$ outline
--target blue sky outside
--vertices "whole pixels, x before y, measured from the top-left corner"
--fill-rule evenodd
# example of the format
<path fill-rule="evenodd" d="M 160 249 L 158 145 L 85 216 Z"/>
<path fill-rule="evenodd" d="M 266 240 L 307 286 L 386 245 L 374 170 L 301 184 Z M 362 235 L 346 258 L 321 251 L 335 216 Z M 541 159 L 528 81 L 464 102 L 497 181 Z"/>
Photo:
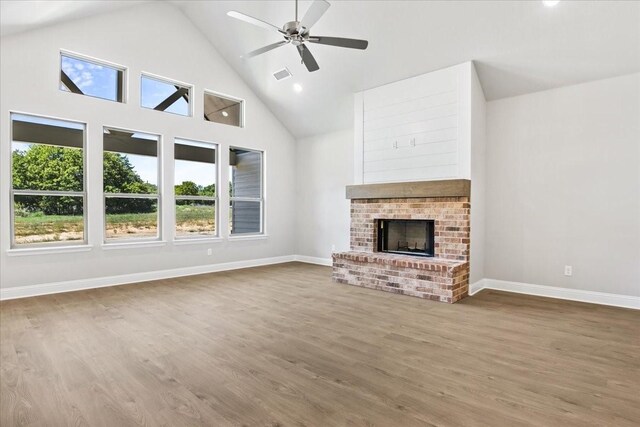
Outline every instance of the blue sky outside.
<path fill-rule="evenodd" d="M 175 92 L 176 92 L 176 85 L 145 76 L 141 76 L 141 105 L 146 108 L 154 108 Z M 189 116 L 189 108 L 188 103 L 182 98 L 180 98 L 163 111 L 186 116 Z"/>
<path fill-rule="evenodd" d="M 116 69 L 63 55 L 61 65 L 62 69 L 67 75 L 85 95 L 106 99 L 114 101 L 117 99 L 117 78 L 118 70 Z M 61 89 L 68 91 L 68 88 L 61 83 Z"/>

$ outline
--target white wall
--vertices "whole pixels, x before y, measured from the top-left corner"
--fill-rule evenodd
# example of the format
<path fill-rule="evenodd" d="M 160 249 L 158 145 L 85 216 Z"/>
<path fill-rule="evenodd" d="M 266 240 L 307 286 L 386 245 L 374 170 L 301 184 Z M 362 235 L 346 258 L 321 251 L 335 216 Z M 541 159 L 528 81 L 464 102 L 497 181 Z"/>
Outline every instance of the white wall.
<path fill-rule="evenodd" d="M 470 143 L 469 153 L 470 160 L 471 194 L 470 237 L 470 284 L 477 282 L 485 277 L 486 216 L 486 102 L 483 90 L 473 64 L 470 64 L 471 71 L 470 88 L 471 97 L 470 102 L 470 131 L 473 138 L 469 139 Z"/>
<path fill-rule="evenodd" d="M 489 102 L 487 106 L 487 140 L 486 235 L 485 274 L 487 278 L 634 296 L 640 296 L 640 73 Z M 573 266 L 573 277 L 563 276 L 564 265 Z"/>
<path fill-rule="evenodd" d="M 297 254 L 305 256 L 326 259 L 330 258 L 332 245 L 335 245 L 336 251 L 349 251 L 350 225 L 350 203 L 346 198 L 345 187 L 353 183 L 353 130 L 345 130 L 301 139 L 297 141 L 296 182 L 297 210 Z"/>
<path fill-rule="evenodd" d="M 95 277 L 110 276 L 288 255 L 295 251 L 295 234 L 290 227 L 295 221 L 294 171 L 295 167 L 295 141 L 281 124 L 240 79 L 206 40 L 178 10 L 167 4 L 159 2 L 4 38 L 0 42 L 1 61 L 0 150 L 0 208 L 1 286 L 5 288 Z M 10 229 L 8 219 L 9 205 L 9 110 L 82 121 L 88 123 L 88 228 L 91 250 L 87 252 L 21 256 L 8 256 Z M 247 241 L 223 241 L 211 244 L 174 245 L 171 241 L 173 217 L 172 198 L 172 143 L 175 136 L 215 142 L 221 145 L 221 165 L 228 163 L 228 145 L 266 150 L 266 223 L 267 239 Z M 163 166 L 166 172 L 163 187 L 165 206 L 162 216 L 164 236 L 170 241 L 161 247 L 105 250 L 102 246 L 101 146 L 103 125 L 162 134 Z M 129 66 L 128 104 L 121 104 L 63 92 L 58 89 L 60 48 Z M 142 70 L 195 85 L 195 117 L 188 118 L 139 108 L 139 76 Z M 246 99 L 246 128 L 242 129 L 206 122 L 202 119 L 202 98 L 204 88 Z M 227 236 L 228 209 L 220 209 L 221 235 Z M 228 181 L 228 168 L 221 167 L 221 185 Z M 221 193 L 221 206 L 228 205 L 228 194 Z M 206 248 L 213 248 L 213 256 L 206 256 Z"/>

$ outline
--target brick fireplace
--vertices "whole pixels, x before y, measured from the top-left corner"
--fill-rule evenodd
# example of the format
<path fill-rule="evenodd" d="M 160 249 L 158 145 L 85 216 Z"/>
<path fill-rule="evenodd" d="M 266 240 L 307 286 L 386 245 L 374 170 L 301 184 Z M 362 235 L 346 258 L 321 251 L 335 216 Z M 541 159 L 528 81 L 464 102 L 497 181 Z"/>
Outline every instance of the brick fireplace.
<path fill-rule="evenodd" d="M 360 185 L 347 187 L 347 197 L 351 199 L 350 252 L 333 253 L 333 277 L 336 282 L 359 286 L 450 303 L 456 302 L 468 295 L 470 240 L 470 182 L 466 180 L 445 180 L 405 183 Z M 434 225 L 434 244 L 433 257 L 418 256 L 406 254 L 378 252 L 378 223 L 383 220 L 432 220 Z"/>

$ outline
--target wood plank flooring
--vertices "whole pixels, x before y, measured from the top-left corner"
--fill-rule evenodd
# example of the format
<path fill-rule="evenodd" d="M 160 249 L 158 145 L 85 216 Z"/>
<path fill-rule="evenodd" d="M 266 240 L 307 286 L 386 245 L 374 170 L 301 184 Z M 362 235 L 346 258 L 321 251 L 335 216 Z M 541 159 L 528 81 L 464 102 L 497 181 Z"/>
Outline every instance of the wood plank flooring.
<path fill-rule="evenodd" d="M 450 305 L 332 283 L 328 267 L 294 263 L 3 302 L 0 306 L 0 425 L 5 426 L 550 426 L 636 426 L 640 424 L 640 312 L 630 310 L 489 291 Z"/>

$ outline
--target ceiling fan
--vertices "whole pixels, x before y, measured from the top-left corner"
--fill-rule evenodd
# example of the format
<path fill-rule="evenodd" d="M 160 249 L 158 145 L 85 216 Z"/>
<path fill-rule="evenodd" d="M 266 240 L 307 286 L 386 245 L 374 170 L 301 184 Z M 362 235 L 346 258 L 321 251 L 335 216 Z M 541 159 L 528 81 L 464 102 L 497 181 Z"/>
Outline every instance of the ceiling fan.
<path fill-rule="evenodd" d="M 236 19 L 270 30 L 275 30 L 283 36 L 284 40 L 263 47 L 248 53 L 244 57 L 253 57 L 285 45 L 290 43 L 296 47 L 303 63 L 310 72 L 317 71 L 319 67 L 315 59 L 305 44 L 307 42 L 362 50 L 366 49 L 369 41 L 363 40 L 335 37 L 315 36 L 311 36 L 309 32 L 311 28 L 324 14 L 331 5 L 325 0 L 315 0 L 309 8 L 301 21 L 298 21 L 298 0 L 295 0 L 295 20 L 285 23 L 282 28 L 258 19 L 236 11 L 229 11 L 227 15 Z"/>

